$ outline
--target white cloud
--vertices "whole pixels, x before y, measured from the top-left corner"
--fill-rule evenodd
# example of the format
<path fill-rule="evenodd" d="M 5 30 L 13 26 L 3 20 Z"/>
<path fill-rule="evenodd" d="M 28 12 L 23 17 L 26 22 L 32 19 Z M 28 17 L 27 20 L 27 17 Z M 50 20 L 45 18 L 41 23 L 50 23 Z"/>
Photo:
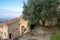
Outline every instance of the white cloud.
<path fill-rule="evenodd" d="M 14 7 L 6 7 L 1 9 L 3 9 L 16 12 L 22 12 L 23 10 L 23 8 L 21 7 L 16 7 L 12 6 Z"/>

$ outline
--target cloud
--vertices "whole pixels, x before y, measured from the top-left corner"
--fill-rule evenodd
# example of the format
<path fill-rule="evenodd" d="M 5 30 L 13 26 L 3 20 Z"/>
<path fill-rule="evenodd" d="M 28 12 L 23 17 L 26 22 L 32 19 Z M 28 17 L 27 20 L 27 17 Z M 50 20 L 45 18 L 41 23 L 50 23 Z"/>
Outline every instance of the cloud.
<path fill-rule="evenodd" d="M 22 12 L 23 10 L 23 8 L 19 7 L 21 8 L 17 7 L 6 7 L 8 8 L 3 8 L 3 9 L 16 12 Z"/>
<path fill-rule="evenodd" d="M 0 18 L 12 18 L 19 17 L 21 14 L 22 13 L 10 11 L 6 10 L 0 9 Z"/>

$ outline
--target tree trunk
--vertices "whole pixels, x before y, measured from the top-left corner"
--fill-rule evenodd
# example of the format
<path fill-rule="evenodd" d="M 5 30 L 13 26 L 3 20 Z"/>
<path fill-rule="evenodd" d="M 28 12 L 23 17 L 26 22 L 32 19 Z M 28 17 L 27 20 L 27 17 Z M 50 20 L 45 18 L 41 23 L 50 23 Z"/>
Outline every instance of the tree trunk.
<path fill-rule="evenodd" d="M 43 27 L 45 27 L 45 20 L 42 20 Z"/>

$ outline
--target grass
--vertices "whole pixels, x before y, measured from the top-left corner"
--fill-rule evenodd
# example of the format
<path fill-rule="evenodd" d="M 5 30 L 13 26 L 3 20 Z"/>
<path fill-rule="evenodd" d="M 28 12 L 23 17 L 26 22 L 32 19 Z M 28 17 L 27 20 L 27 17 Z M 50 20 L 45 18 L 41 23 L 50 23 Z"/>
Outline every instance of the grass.
<path fill-rule="evenodd" d="M 38 39 L 30 38 L 27 40 L 36 40 Z"/>
<path fill-rule="evenodd" d="M 33 36 L 36 35 L 33 33 L 37 33 L 33 31 L 32 31 L 28 33 L 32 36 Z"/>
<path fill-rule="evenodd" d="M 13 40 L 19 40 L 19 38 L 17 37 Z"/>
<path fill-rule="evenodd" d="M 60 40 L 60 32 L 56 33 L 58 34 L 52 35 L 51 40 Z"/>
<path fill-rule="evenodd" d="M 43 29 L 46 31 L 50 34 L 55 34 L 60 31 L 60 28 L 57 26 L 53 26 L 55 27 L 50 27 Z"/>

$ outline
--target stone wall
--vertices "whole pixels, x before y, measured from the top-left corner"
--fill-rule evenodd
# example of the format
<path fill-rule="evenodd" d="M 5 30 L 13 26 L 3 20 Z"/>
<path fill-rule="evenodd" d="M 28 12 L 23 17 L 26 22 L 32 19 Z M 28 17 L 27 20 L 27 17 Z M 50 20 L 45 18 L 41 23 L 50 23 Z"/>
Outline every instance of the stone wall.
<path fill-rule="evenodd" d="M 20 24 L 17 22 L 19 22 L 18 19 L 7 25 L 8 27 L 8 31 L 9 39 L 11 39 L 11 40 L 16 38 L 17 37 L 21 36 L 20 35 Z"/>
<path fill-rule="evenodd" d="M 1 39 L 7 39 L 8 37 L 8 30 L 7 26 L 3 23 L 4 24 L 0 24 L 0 35 Z"/>
<path fill-rule="evenodd" d="M 23 19 L 23 16 L 21 16 L 20 19 L 20 36 L 22 36 L 22 35 L 27 33 L 28 31 L 29 33 L 29 28 L 27 24 L 28 22 L 28 21 Z"/>

